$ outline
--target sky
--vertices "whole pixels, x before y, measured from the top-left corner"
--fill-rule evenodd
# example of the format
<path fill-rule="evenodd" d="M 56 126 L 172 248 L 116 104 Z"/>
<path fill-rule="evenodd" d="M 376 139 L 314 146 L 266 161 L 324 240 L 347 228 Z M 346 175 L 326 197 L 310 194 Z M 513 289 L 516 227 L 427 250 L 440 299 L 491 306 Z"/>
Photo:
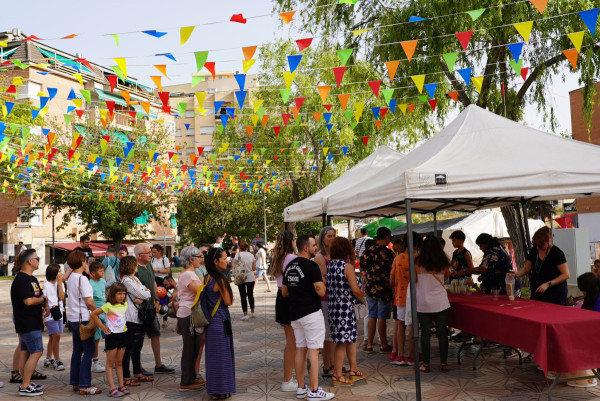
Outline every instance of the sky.
<path fill-rule="evenodd" d="M 148 76 L 162 74 L 152 65 L 165 63 L 170 81 L 163 77 L 163 85 L 168 85 L 189 82 L 195 69 L 194 51 L 209 50 L 209 61 L 215 61 L 217 71 L 242 71 L 243 54 L 241 48 L 269 42 L 274 38 L 295 39 L 310 37 L 296 22 L 284 26 L 277 14 L 272 14 L 273 0 L 179 0 L 171 2 L 154 0 L 107 0 L 95 3 L 75 3 L 63 0 L 23 0 L 3 3 L 3 23 L 0 30 L 4 31 L 19 27 L 26 35 L 35 35 L 41 38 L 58 38 L 77 33 L 77 38 L 65 40 L 45 40 L 46 44 L 74 54 L 79 53 L 92 62 L 106 66 L 115 65 L 113 58 L 123 57 L 127 58 L 128 75 L 138 78 L 142 83 L 154 86 Z M 571 130 L 569 91 L 579 88 L 576 74 L 569 74 L 566 83 L 555 80 L 550 101 L 556 105 L 557 116 L 560 128 L 557 133 Z M 526 107 L 525 123 L 536 128 L 546 130 L 551 129 L 537 113 L 535 105 Z M 196 27 L 187 43 L 180 47 L 179 27 L 206 24 Z M 121 34 L 141 30 L 153 30 L 168 33 L 159 39 L 143 33 Z M 248 19 L 246 24 L 228 22 L 232 15 L 240 13 L 245 17 L 262 16 Z M 154 54 L 172 52 L 178 62 Z M 119 33 L 119 47 L 112 36 L 106 34 Z M 226 21 L 222 23 L 208 24 L 218 21 Z M 256 72 L 257 65 L 250 72 Z"/>

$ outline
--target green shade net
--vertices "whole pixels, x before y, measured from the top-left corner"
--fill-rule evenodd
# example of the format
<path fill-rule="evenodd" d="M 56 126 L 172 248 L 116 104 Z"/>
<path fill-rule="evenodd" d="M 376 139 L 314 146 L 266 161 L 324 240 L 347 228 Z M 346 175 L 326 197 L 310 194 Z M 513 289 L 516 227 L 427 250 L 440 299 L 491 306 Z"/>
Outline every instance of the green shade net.
<path fill-rule="evenodd" d="M 377 230 L 381 227 L 387 227 L 392 231 L 396 228 L 400 226 L 405 226 L 406 224 L 397 220 L 389 218 L 383 218 L 379 220 L 368 224 L 362 227 L 368 229 L 368 237 L 376 238 Z"/>

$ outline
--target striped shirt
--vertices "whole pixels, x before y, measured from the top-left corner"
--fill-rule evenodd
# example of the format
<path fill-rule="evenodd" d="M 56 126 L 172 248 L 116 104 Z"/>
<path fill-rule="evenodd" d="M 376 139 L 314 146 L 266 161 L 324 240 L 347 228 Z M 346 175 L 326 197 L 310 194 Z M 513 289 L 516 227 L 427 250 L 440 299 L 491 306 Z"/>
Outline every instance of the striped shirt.
<path fill-rule="evenodd" d="M 366 245 L 367 240 L 372 239 L 372 238 L 368 237 L 362 237 L 356 240 L 356 247 L 355 249 L 357 253 L 357 257 L 360 257 L 363 253 L 365 251 Z"/>

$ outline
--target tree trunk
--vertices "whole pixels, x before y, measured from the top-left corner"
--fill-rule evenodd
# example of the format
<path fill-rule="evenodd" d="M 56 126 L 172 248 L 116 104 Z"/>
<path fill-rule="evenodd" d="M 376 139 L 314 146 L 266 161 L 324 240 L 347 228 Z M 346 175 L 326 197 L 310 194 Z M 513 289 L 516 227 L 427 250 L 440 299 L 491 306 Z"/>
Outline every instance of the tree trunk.
<path fill-rule="evenodd" d="M 522 214 L 518 212 L 518 205 L 504 206 L 501 209 L 513 247 L 515 256 L 516 267 L 520 268 L 524 266 L 526 261 L 526 255 L 528 250 L 526 245 L 527 243 L 525 236 L 525 230 L 524 225 L 527 221 L 526 216 L 524 220 Z M 522 285 L 527 288 L 529 285 L 527 277 L 523 276 Z"/>
<path fill-rule="evenodd" d="M 355 223 L 354 219 L 349 219 L 348 222 L 348 238 L 351 242 L 355 237 L 355 232 L 356 228 L 355 227 Z"/>

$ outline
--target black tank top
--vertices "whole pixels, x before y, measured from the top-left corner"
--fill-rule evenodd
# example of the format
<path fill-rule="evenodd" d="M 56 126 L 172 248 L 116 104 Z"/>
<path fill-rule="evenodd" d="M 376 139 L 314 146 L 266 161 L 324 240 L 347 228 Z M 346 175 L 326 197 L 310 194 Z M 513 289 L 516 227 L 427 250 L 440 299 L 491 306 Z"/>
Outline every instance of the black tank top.
<path fill-rule="evenodd" d="M 466 254 L 471 252 L 469 252 L 466 248 L 461 252 L 459 253 L 457 249 L 453 252 L 451 264 L 452 268 L 456 271 L 460 271 L 461 270 L 466 269 L 470 266 L 468 266 L 465 258 Z"/>

